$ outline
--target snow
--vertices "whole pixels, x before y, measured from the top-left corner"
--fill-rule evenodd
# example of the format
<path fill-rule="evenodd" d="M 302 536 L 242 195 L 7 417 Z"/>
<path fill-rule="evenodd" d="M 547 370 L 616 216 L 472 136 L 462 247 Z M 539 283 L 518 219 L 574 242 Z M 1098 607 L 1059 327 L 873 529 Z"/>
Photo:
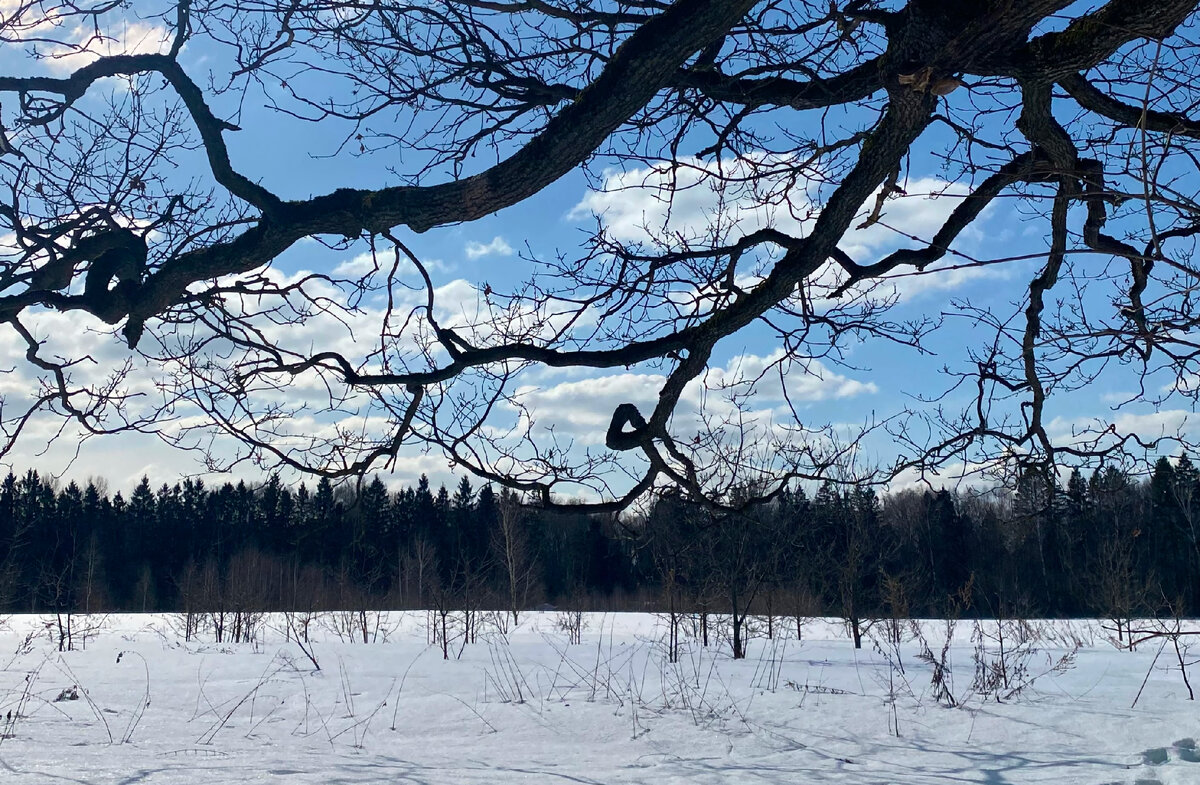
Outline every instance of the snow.
<path fill-rule="evenodd" d="M 948 651 L 956 708 L 935 700 L 931 664 L 918 658 L 922 645 L 909 634 L 897 650 L 882 642 L 882 627 L 856 652 L 836 621 L 810 621 L 801 640 L 753 638 L 747 660 L 731 661 L 726 644 L 705 648 L 686 636 L 679 663 L 666 661 L 666 620 L 649 614 L 587 614 L 581 644 L 569 645 L 556 613 L 529 613 L 507 635 L 484 627 L 476 644 L 452 647 L 448 662 L 430 642 L 427 614 L 394 612 L 381 619 L 380 643 L 340 641 L 332 617 L 314 625 L 312 649 L 320 670 L 285 635 L 282 617 L 269 617 L 252 644 L 183 643 L 178 619 L 161 615 L 128 615 L 86 620 L 96 629 L 83 650 L 59 653 L 42 617 L 10 616 L 0 635 L 0 783 L 403 783 L 407 784 L 582 783 L 1033 783 L 1192 783 L 1200 781 L 1200 718 L 1187 693 L 1172 646 L 1151 640 L 1132 653 L 1113 647 L 1101 622 L 1042 622 L 1026 628 L 1024 675 L 1012 674 L 1010 686 L 1028 685 L 1004 701 L 972 690 L 975 667 L 971 621 L 958 622 Z M 935 660 L 947 636 L 943 621 L 919 625 Z"/>

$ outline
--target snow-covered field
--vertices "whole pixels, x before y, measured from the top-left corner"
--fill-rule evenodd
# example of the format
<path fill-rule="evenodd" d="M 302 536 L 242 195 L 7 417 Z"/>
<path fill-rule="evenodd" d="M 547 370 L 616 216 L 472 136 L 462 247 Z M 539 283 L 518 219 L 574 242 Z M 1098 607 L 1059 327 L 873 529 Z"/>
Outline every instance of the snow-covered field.
<path fill-rule="evenodd" d="M 748 659 L 733 662 L 724 643 L 705 649 L 686 636 L 679 663 L 666 661 L 665 621 L 647 614 L 586 615 L 581 644 L 569 645 L 556 613 L 530 613 L 506 635 L 487 629 L 447 662 L 429 641 L 426 614 L 393 614 L 382 622 L 387 641 L 369 644 L 341 642 L 330 618 L 314 623 L 312 649 L 320 670 L 284 635 L 282 618 L 267 619 L 254 644 L 183 643 L 174 618 L 163 616 L 109 616 L 84 650 L 59 653 L 39 617 L 10 617 L 0 635 L 0 783 L 401 783 L 412 785 L 447 783 L 989 783 L 1200 783 L 1200 710 L 1188 698 L 1173 644 L 1151 641 L 1134 652 L 1116 650 L 1099 623 L 1061 622 L 1006 629 L 1010 697 L 1002 701 L 978 691 L 972 622 L 958 622 L 947 657 L 955 706 L 930 683 L 936 665 L 919 657 L 923 645 L 908 630 L 898 650 L 876 641 L 856 652 L 835 622 L 810 622 L 802 639 L 751 640 Z M 947 637 L 944 622 L 925 622 L 921 628 L 933 660 L 939 660 Z M 993 622 L 981 656 L 994 664 L 999 652 Z"/>

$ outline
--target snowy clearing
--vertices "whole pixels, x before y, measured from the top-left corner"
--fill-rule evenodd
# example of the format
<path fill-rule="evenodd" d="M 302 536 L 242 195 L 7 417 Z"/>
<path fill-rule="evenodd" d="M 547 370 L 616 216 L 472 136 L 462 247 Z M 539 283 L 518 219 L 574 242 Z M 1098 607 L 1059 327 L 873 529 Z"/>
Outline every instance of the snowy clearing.
<path fill-rule="evenodd" d="M 723 642 L 705 648 L 686 636 L 678 663 L 667 661 L 665 620 L 648 614 L 585 614 L 581 644 L 569 645 L 558 613 L 529 613 L 506 636 L 486 625 L 458 659 L 443 661 L 440 647 L 430 645 L 428 615 L 396 612 L 380 619 L 380 642 L 367 644 L 339 641 L 336 613 L 312 622 L 310 648 L 321 670 L 286 635 L 283 616 L 266 617 L 253 644 L 183 642 L 178 618 L 164 615 L 108 616 L 81 650 L 61 653 L 45 626 L 51 617 L 11 616 L 0 633 L 0 782 L 31 783 L 481 783 L 990 783 L 1191 783 L 1200 781 L 1200 719 L 1181 675 L 1173 643 L 1154 639 L 1132 653 L 1114 648 L 1101 622 L 982 623 L 983 647 L 972 621 L 958 621 L 945 655 L 944 691 L 933 684 L 947 639 L 945 622 L 922 622 L 923 645 L 908 627 L 898 648 L 889 644 L 882 624 L 857 652 L 837 622 L 809 622 L 797 642 L 793 620 L 786 639 L 754 638 L 746 660 L 732 661 Z M 1005 672 L 999 672 L 999 632 L 1005 633 Z"/>

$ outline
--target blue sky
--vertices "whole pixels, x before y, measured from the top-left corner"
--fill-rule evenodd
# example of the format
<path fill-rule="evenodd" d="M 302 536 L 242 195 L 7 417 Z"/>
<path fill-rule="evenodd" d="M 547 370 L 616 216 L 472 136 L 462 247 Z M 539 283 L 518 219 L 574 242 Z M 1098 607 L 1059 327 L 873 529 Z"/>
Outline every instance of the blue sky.
<path fill-rule="evenodd" d="M 487 314 L 483 286 L 500 293 L 516 290 L 538 264 L 578 253 L 598 220 L 611 237 L 629 242 L 700 233 L 719 219 L 733 237 L 767 224 L 802 232 L 804 225 L 778 210 L 764 210 L 744 193 L 714 190 L 706 176 L 714 162 L 698 162 L 683 175 L 695 185 L 676 199 L 669 212 L 649 187 L 663 180 L 651 162 L 617 171 L 602 157 L 587 176 L 576 170 L 522 204 L 471 223 L 400 236 L 432 270 L 443 320 L 478 322 Z M 844 429 L 887 418 L 903 408 L 928 411 L 954 381 L 940 371 L 970 368 L 966 348 L 985 345 L 996 336 L 956 303 L 966 303 L 1005 322 L 1022 310 L 1026 284 L 1041 264 L 1036 260 L 899 278 L 872 296 L 897 299 L 887 317 L 892 320 L 942 319 L 941 327 L 927 337 L 925 354 L 883 340 L 847 341 L 834 354 L 790 365 L 782 387 L 766 377 L 746 406 L 751 420 L 769 434 L 795 410 L 807 427 L 828 424 Z M 378 187 L 398 182 L 388 168 L 414 172 L 420 156 L 392 148 L 373 155 L 325 157 L 342 143 L 348 128 L 297 121 L 265 107 L 262 94 L 255 88 L 213 99 L 217 115 L 236 118 L 242 130 L 226 134 L 234 167 L 285 198 L 302 198 L 345 186 Z M 530 370 L 516 384 L 537 425 L 579 450 L 603 451 L 603 433 L 614 406 L 627 400 L 651 406 L 665 373 L 661 367 L 647 366 L 603 372 Z M 14 468 L 34 467 L 74 477 L 105 476 L 118 488 L 129 487 L 144 473 L 157 482 L 206 471 L 194 453 L 171 449 L 151 435 L 128 434 L 91 440 L 78 449 L 70 426 L 54 441 L 56 422 L 48 418 L 8 459 Z M 849 235 L 840 246 L 863 264 L 913 242 L 906 236 L 928 239 L 970 184 L 947 182 L 938 154 L 945 139 L 934 130 L 915 147 L 903 184 L 908 195 L 888 201 L 881 223 Z M 1136 377 L 1129 368 L 1111 367 L 1094 383 L 1051 403 L 1052 430 L 1064 435 L 1087 421 L 1135 423 L 1151 437 L 1186 426 L 1187 400 L 1156 407 L 1135 402 L 1114 413 L 1113 406 L 1138 394 Z M 683 439 L 705 411 L 720 410 L 721 391 L 778 360 L 781 344 L 766 328 L 756 324 L 719 344 L 706 384 L 686 395 L 675 424 Z M 954 246 L 975 259 L 1043 252 L 1045 224 L 1024 220 L 1014 201 L 1000 199 Z M 352 332 L 324 319 L 280 336 L 298 347 L 365 353 L 376 339 L 381 293 L 374 294 Z M 39 324 L 48 343 L 62 342 L 62 352 L 91 352 L 98 360 L 94 375 L 124 361 L 128 353 L 114 337 L 87 333 L 79 318 L 45 314 Z M 289 279 L 308 271 L 359 270 L 367 248 L 363 242 L 337 251 L 304 241 L 276 260 L 276 274 Z M 442 457 L 415 449 L 405 451 L 388 480 L 409 484 L 423 471 L 439 482 L 451 474 Z M 200 83 L 225 69 L 221 51 L 198 43 L 184 50 L 182 65 Z M 162 33 L 152 19 L 121 26 L 124 49 L 154 51 Z M 895 441 L 883 431 L 868 437 L 857 457 L 864 465 L 892 463 L 898 453 Z M 30 388 L 32 374 L 17 361 L 18 345 L 10 340 L 5 347 L 14 369 L 0 384 L 11 395 Z M 295 83 L 336 92 L 338 88 L 323 77 L 296 72 Z M 204 176 L 200 160 L 183 157 L 177 177 Z M 33 63 L 25 59 L 19 67 L 62 74 L 72 63 Z M 351 422 L 358 413 L 344 410 L 295 427 L 323 427 L 341 415 Z M 949 409 L 965 404 L 971 391 L 960 389 L 939 401 Z M 815 183 L 792 189 L 793 206 L 815 197 Z M 146 368 L 136 388 L 154 400 L 153 368 Z M 112 81 L 94 87 L 89 102 L 125 88 Z M 1084 293 L 1084 301 L 1105 309 L 1110 292 Z M 242 463 L 234 475 L 261 478 L 262 468 Z M 946 100 L 964 110 L 971 96 L 963 89 Z M 319 391 L 298 385 L 289 394 L 293 403 Z M 400 272 L 401 285 L 420 281 L 411 268 Z M 794 112 L 785 120 L 802 126 L 813 119 Z M 1151 377 L 1151 392 L 1161 391 L 1171 380 Z M 951 462 L 945 476 L 948 483 L 963 467 Z M 218 440 L 213 452 L 224 455 L 234 448 Z M 753 260 L 738 272 L 753 282 Z M 612 488 L 620 490 L 621 470 L 614 471 Z M 942 265 L 962 264 L 963 259 L 949 256 Z M 729 158 L 721 164 L 735 169 L 742 164 Z M 400 300 L 414 294 L 398 286 Z"/>

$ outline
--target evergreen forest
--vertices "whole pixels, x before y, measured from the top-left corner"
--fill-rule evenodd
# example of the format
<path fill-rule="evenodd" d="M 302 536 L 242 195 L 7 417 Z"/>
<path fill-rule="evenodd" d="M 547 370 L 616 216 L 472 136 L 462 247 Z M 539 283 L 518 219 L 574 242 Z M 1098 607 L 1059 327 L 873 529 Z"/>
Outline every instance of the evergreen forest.
<path fill-rule="evenodd" d="M 878 617 L 957 616 L 1015 617 L 1101 616 L 1117 619 L 1146 614 L 1195 614 L 1200 607 L 1200 471 L 1185 457 L 1158 460 L 1149 478 L 1131 476 L 1116 467 L 1071 474 L 1064 486 L 1031 472 L 1004 493 L 914 489 L 881 496 L 868 487 L 796 489 L 738 513 L 714 512 L 671 494 L 659 496 L 644 514 L 605 515 L 539 511 L 488 485 L 433 489 L 423 475 L 415 486 L 390 492 L 378 477 L 355 486 L 287 486 L 275 475 L 262 483 L 210 486 L 196 479 L 155 488 L 147 477 L 129 494 L 108 493 L 104 481 L 62 485 L 32 470 L 0 482 L 0 606 L 9 613 L 184 612 L 356 609 L 523 610 L 546 605 L 582 610 L 694 611 L 775 617 L 825 615 L 846 618 L 857 633 L 860 622 Z"/>

